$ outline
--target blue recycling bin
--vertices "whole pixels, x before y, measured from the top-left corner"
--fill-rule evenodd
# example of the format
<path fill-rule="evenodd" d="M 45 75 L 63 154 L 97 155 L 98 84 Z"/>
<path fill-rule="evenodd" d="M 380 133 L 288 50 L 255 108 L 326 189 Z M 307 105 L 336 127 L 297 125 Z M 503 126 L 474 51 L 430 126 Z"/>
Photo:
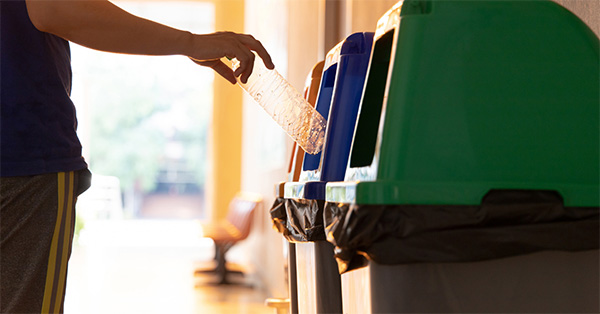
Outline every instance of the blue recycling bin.
<path fill-rule="evenodd" d="M 322 214 L 325 201 L 325 189 L 327 181 L 338 181 L 344 178 L 361 97 L 373 42 L 373 32 L 353 33 L 329 51 L 326 57 L 316 104 L 316 108 L 328 121 L 324 147 L 321 153 L 314 155 L 305 154 L 299 181 L 284 183 L 285 208 L 287 221 L 283 232 L 287 239 L 295 243 L 298 302 L 299 313 L 342 313 L 342 302 L 340 277 L 333 254 L 333 247 L 325 238 Z"/>

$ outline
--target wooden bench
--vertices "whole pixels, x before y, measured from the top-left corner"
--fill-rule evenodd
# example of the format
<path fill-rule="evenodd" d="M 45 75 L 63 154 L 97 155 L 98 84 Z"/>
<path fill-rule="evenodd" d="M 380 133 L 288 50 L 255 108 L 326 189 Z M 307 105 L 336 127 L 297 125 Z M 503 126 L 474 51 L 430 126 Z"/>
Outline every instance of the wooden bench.
<path fill-rule="evenodd" d="M 251 230 L 253 215 L 257 207 L 262 204 L 262 196 L 250 193 L 239 193 L 230 201 L 229 206 L 228 213 L 225 219 L 213 222 L 201 222 L 202 236 L 212 239 L 215 245 L 215 254 L 216 268 L 208 270 L 196 270 L 195 274 L 206 273 L 215 273 L 218 277 L 218 284 L 225 284 L 230 283 L 227 278 L 229 273 L 242 273 L 238 271 L 229 270 L 226 266 L 226 252 L 237 243 L 247 238 Z"/>

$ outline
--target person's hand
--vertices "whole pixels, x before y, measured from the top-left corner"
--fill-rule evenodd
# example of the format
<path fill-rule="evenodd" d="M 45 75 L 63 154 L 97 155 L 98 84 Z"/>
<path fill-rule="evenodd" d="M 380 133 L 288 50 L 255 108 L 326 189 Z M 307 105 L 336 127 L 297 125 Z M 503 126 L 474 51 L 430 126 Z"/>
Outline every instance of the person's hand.
<path fill-rule="evenodd" d="M 273 69 L 274 65 L 269 54 L 260 42 L 250 35 L 231 32 L 219 32 L 205 35 L 193 35 L 192 49 L 188 57 L 200 65 L 209 67 L 233 84 L 237 82 L 235 77 L 240 77 L 241 83 L 246 83 L 252 71 L 255 57 L 253 50 L 261 58 L 267 68 Z M 220 60 L 224 57 L 231 59 L 235 58 L 241 63 L 235 72 L 227 65 Z"/>

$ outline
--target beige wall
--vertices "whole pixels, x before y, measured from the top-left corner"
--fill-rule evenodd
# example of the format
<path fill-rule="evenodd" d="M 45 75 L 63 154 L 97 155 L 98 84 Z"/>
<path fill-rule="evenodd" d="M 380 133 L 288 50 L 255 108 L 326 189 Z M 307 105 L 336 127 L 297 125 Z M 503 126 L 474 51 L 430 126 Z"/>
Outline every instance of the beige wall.
<path fill-rule="evenodd" d="M 298 90 L 302 90 L 305 83 L 305 79 L 309 72 L 316 63 L 324 58 L 324 54 L 321 50 L 323 49 L 320 43 L 323 36 L 322 31 L 323 25 L 323 7 L 321 2 L 316 0 L 300 1 L 288 1 L 288 16 L 289 18 L 287 50 L 288 48 L 288 70 L 287 77 L 289 82 Z"/>
<path fill-rule="evenodd" d="M 568 9 L 576 15 L 581 19 L 595 32 L 596 36 L 600 37 L 600 0 L 553 0 Z"/>
<path fill-rule="evenodd" d="M 370 31 L 374 32 L 378 20 L 389 8 L 395 4 L 398 0 L 321 0 L 307 2 L 313 2 L 319 5 L 319 13 L 319 48 L 319 55 L 322 59 L 331 48 L 351 34 L 357 32 L 366 32 Z"/>
<path fill-rule="evenodd" d="M 375 31 L 378 19 L 390 8 L 398 1 L 392 0 L 352 0 L 347 2 L 345 15 L 347 16 L 345 30 L 346 28 L 346 35 L 356 32 Z"/>

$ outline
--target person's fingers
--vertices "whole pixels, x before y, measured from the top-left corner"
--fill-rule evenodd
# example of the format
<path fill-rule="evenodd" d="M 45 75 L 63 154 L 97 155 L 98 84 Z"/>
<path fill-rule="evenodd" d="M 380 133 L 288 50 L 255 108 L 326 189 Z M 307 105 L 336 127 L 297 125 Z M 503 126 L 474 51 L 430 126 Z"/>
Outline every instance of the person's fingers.
<path fill-rule="evenodd" d="M 236 58 L 234 59 L 237 60 L 237 68 L 236 68 L 234 73 L 235 77 L 238 77 L 246 70 L 247 66 L 247 54 L 243 53 L 246 51 L 238 46 L 236 50 L 232 55 L 233 55 L 230 59 Z"/>
<path fill-rule="evenodd" d="M 209 67 L 211 68 L 221 76 L 233 84 L 237 84 L 237 81 L 232 70 L 225 64 L 220 60 L 209 60 L 205 61 L 197 60 L 193 58 L 190 58 L 193 62 L 199 65 Z"/>
<path fill-rule="evenodd" d="M 239 78 L 242 83 L 246 83 L 248 78 L 252 71 L 254 63 L 254 54 L 246 47 L 239 42 L 235 48 L 235 57 L 239 63 L 239 67 L 235 70 L 234 75 Z"/>
<path fill-rule="evenodd" d="M 246 65 L 247 65 L 240 78 L 240 80 L 242 83 L 246 83 L 253 70 L 255 60 L 255 56 L 254 53 L 250 52 L 248 56 L 248 60 L 246 61 Z"/>
<path fill-rule="evenodd" d="M 248 48 L 256 52 L 263 62 L 268 69 L 274 69 L 274 65 L 270 56 L 260 41 L 256 40 L 252 35 L 242 35 L 241 40 Z"/>
<path fill-rule="evenodd" d="M 255 56 L 258 55 L 268 69 L 273 69 L 274 65 L 269 54 L 261 43 L 251 35 L 228 32 L 217 32 L 219 33 L 207 34 L 197 38 L 205 38 L 213 44 L 208 45 L 205 43 L 198 47 L 197 53 L 194 53 L 194 59 L 199 65 L 209 66 L 203 61 L 217 60 L 224 56 L 231 60 L 235 58 L 239 63 L 234 72 L 222 68 L 224 64 L 220 61 L 217 63 L 210 63 L 217 68 L 212 68 L 229 81 L 232 81 L 230 74 L 237 78 L 243 83 L 247 82 L 254 69 Z M 207 49 L 207 47 L 212 47 L 216 49 Z"/>
<path fill-rule="evenodd" d="M 225 64 L 219 60 L 217 60 L 211 67 L 212 69 L 220 75 L 231 83 L 235 85 L 237 81 L 230 67 Z"/>

